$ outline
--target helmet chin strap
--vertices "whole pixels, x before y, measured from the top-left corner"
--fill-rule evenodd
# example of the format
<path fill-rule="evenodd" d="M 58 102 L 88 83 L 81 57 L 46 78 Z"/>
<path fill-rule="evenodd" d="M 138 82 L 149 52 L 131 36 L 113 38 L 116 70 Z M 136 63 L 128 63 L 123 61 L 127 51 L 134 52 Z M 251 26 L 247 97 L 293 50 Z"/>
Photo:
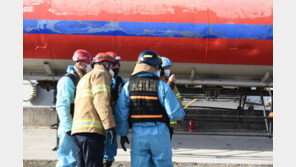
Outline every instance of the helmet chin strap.
<path fill-rule="evenodd" d="M 116 77 L 117 76 L 119 72 L 119 68 L 114 68 L 112 69 L 114 73 L 114 77 Z"/>
<path fill-rule="evenodd" d="M 105 69 L 108 71 L 110 70 L 111 63 L 108 63 L 108 67 L 105 66 L 105 63 L 102 63 Z"/>
<path fill-rule="evenodd" d="M 78 62 L 76 62 L 75 66 L 83 73 L 85 74 L 86 70 L 86 68 L 84 68 L 79 65 L 78 66 Z"/>
<path fill-rule="evenodd" d="M 165 74 L 164 73 L 164 69 L 162 67 L 160 70 L 160 76 L 164 76 Z"/>

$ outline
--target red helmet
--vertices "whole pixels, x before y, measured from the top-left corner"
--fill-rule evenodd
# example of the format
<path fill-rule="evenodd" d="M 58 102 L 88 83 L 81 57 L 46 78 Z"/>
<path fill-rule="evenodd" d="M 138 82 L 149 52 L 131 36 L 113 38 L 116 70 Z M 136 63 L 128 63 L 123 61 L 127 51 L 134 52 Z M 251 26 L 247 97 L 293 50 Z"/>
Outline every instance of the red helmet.
<path fill-rule="evenodd" d="M 107 54 L 114 58 L 115 59 L 115 63 L 118 64 L 119 64 L 119 63 L 121 59 L 120 55 L 119 57 L 115 52 L 106 52 L 106 54 Z"/>
<path fill-rule="evenodd" d="M 102 62 L 103 61 L 108 61 L 112 63 L 115 63 L 115 58 L 114 58 L 110 55 L 106 53 L 98 53 L 93 60 L 92 64 L 93 62 L 93 64 Z"/>
<path fill-rule="evenodd" d="M 91 63 L 92 59 L 91 55 L 88 51 L 80 49 L 79 49 L 75 51 L 73 56 L 73 60 L 76 62 L 78 61 L 82 61 L 87 63 Z"/>

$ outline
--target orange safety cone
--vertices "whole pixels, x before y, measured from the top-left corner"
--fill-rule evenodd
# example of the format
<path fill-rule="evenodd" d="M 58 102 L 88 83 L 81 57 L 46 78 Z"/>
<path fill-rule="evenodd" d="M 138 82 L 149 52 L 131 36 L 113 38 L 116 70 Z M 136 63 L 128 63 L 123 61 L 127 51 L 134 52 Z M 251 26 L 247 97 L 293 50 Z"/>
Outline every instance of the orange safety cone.
<path fill-rule="evenodd" d="M 189 131 L 194 132 L 195 130 L 195 121 L 194 120 L 190 120 L 189 123 Z"/>

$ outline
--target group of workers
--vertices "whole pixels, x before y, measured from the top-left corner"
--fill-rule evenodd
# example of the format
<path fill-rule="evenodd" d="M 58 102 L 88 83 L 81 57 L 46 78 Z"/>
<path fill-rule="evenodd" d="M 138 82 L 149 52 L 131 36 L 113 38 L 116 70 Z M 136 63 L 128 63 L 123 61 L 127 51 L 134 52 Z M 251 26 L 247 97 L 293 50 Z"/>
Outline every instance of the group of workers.
<path fill-rule="evenodd" d="M 182 109 L 181 96 L 175 84 L 176 77 L 170 73 L 171 61 L 167 58 L 161 57 L 155 52 L 151 50 L 145 50 L 141 52 L 130 78 L 128 82 L 119 76 L 120 62 L 121 58 L 113 52 L 109 52 L 99 53 L 93 58 L 89 52 L 85 50 L 79 49 L 74 52 L 73 58 L 75 65 L 68 66 L 67 73 L 58 81 L 57 90 L 56 110 L 60 121 L 58 129 L 59 147 L 57 151 L 58 161 L 56 167 L 94 167 L 111 166 L 117 153 L 117 136 L 120 135 L 120 143 L 123 150 L 126 151 L 126 143 L 130 143 L 127 136 L 130 128 L 132 133 L 131 148 L 131 167 L 173 167 L 172 156 L 171 140 L 175 124 L 185 116 L 184 110 Z"/>

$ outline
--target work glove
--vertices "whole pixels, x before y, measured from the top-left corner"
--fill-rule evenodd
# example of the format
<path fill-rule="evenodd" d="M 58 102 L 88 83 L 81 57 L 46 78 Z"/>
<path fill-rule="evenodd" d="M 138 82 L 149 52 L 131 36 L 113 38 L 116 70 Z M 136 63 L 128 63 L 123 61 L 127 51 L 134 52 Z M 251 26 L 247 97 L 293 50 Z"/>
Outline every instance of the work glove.
<path fill-rule="evenodd" d="M 125 146 L 125 142 L 126 143 L 130 144 L 129 140 L 127 136 L 121 136 L 120 141 L 122 149 L 125 151 L 127 150 Z"/>
<path fill-rule="evenodd" d="M 108 135 L 111 141 L 111 144 L 114 144 L 116 137 L 115 139 L 116 135 L 116 132 L 115 127 L 113 128 L 108 129 L 108 131 L 109 131 L 107 135 Z"/>
<path fill-rule="evenodd" d="M 168 81 L 174 82 L 175 83 L 176 82 L 176 78 L 174 74 L 173 74 L 169 77 Z"/>
<path fill-rule="evenodd" d="M 71 135 L 71 130 L 67 132 L 66 132 L 70 137 Z"/>

